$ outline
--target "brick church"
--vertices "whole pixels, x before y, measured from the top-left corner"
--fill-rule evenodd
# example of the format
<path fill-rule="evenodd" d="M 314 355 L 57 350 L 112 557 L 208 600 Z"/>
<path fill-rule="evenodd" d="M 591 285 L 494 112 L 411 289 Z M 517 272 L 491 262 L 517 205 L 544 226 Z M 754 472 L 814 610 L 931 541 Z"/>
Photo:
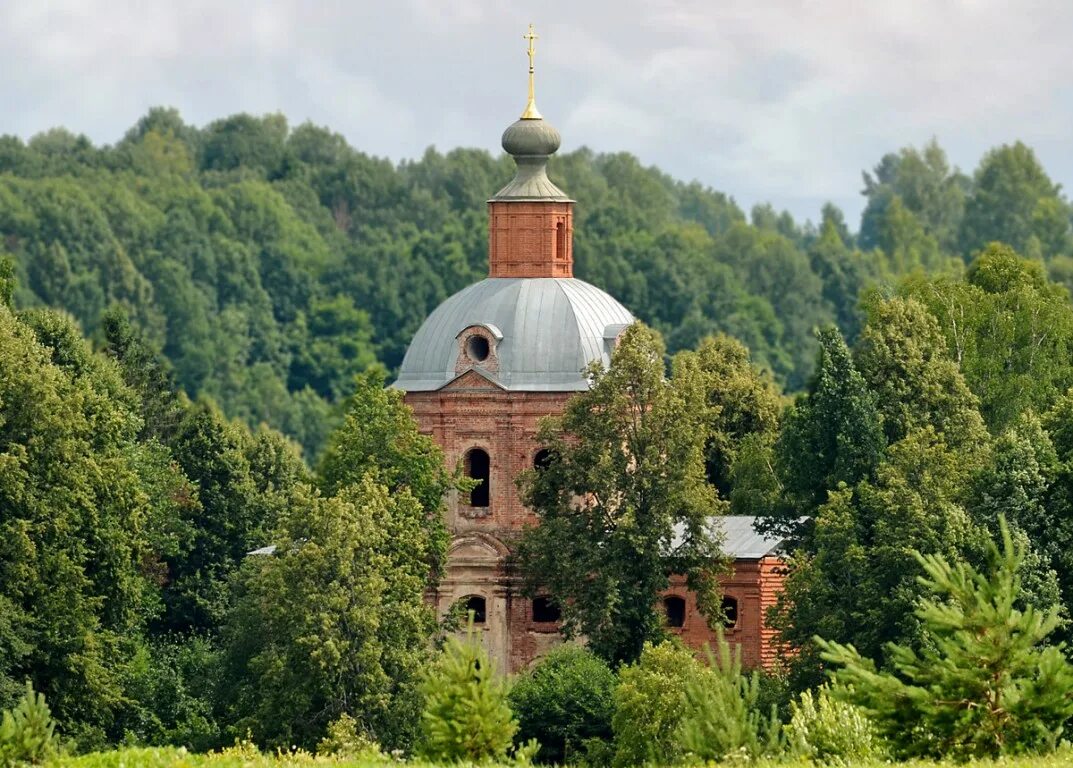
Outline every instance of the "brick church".
<path fill-rule="evenodd" d="M 537 524 L 537 517 L 522 504 L 515 482 L 519 474 L 542 460 L 542 447 L 535 438 L 540 419 L 561 412 L 570 396 L 589 387 L 583 371 L 594 359 L 608 364 L 618 336 L 635 318 L 609 294 L 573 276 L 572 242 L 574 201 L 546 175 L 547 162 L 560 146 L 560 133 L 537 112 L 533 96 L 532 36 L 530 31 L 530 84 L 528 105 L 523 115 L 503 132 L 502 145 L 518 165 L 514 178 L 489 200 L 489 277 L 451 296 L 432 312 L 414 336 L 393 386 L 404 391 L 421 429 L 442 446 L 449 469 L 460 465 L 479 484 L 469 493 L 452 492 L 447 503 L 447 524 L 452 535 L 446 570 L 434 600 L 441 614 L 460 601 L 473 612 L 490 654 L 504 670 L 516 673 L 560 641 L 557 607 L 545 598 L 527 599 L 520 593 L 518 577 L 507 569 L 508 543 L 524 527 Z M 750 517 L 717 518 L 725 533 L 725 551 L 734 561 L 733 573 L 723 581 L 728 641 L 741 645 L 744 663 L 752 666 L 774 662 L 773 632 L 764 626 L 764 615 L 781 586 L 777 541 L 754 533 Z M 674 579 L 663 600 L 669 627 L 696 648 L 715 639 L 683 579 Z"/>

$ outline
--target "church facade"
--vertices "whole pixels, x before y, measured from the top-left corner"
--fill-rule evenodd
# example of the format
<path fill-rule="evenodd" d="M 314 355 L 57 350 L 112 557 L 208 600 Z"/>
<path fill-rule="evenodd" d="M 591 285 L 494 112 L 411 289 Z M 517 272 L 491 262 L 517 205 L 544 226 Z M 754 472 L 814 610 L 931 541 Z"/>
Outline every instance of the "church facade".
<path fill-rule="evenodd" d="M 522 670 L 560 641 L 557 607 L 546 598 L 527 599 L 520 592 L 520 580 L 508 567 L 510 541 L 538 518 L 523 505 L 515 482 L 520 473 L 540 464 L 543 448 L 535 438 L 541 418 L 560 413 L 569 398 L 589 385 L 583 371 L 594 359 L 608 364 L 618 336 L 635 318 L 607 293 L 573 276 L 573 201 L 548 178 L 546 164 L 560 144 L 559 132 L 540 116 L 533 100 L 531 66 L 529 104 L 523 116 L 504 131 L 501 145 L 517 162 L 516 176 L 489 200 L 489 277 L 451 296 L 428 317 L 411 342 L 394 386 L 404 391 L 421 429 L 442 447 L 449 469 L 459 466 L 478 484 L 470 493 L 451 492 L 447 505 L 447 524 L 452 536 L 445 573 L 434 599 L 441 614 L 460 601 L 473 612 L 491 656 L 508 673 Z M 777 542 L 753 533 L 751 518 L 720 518 L 735 569 L 723 583 L 729 640 L 742 646 L 744 663 L 752 666 L 774 662 L 773 634 L 762 619 L 781 587 Z M 697 649 L 714 638 L 683 580 L 674 579 L 664 598 L 669 627 Z"/>

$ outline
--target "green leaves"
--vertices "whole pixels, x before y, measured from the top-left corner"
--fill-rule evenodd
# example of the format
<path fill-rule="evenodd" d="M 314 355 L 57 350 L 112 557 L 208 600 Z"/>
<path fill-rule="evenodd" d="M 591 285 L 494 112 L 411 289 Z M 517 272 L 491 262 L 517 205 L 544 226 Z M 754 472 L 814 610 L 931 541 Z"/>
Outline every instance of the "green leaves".
<path fill-rule="evenodd" d="M 654 332 L 637 322 L 624 331 L 608 369 L 591 367 L 592 388 L 571 398 L 562 416 L 542 424 L 539 438 L 553 456 L 547 467 L 527 473 L 521 481 L 523 497 L 540 518 L 540 525 L 525 532 L 516 551 L 530 589 L 547 588 L 563 610 L 564 627 L 569 634 L 584 634 L 595 652 L 610 661 L 635 659 L 646 640 L 662 637 L 662 616 L 657 599 L 672 573 L 686 574 L 706 608 L 714 604 L 715 578 L 722 562 L 718 541 L 706 520 L 726 508 L 705 478 L 706 409 L 704 381 L 696 365 L 682 365 L 671 379 L 665 378 L 662 342 Z"/>

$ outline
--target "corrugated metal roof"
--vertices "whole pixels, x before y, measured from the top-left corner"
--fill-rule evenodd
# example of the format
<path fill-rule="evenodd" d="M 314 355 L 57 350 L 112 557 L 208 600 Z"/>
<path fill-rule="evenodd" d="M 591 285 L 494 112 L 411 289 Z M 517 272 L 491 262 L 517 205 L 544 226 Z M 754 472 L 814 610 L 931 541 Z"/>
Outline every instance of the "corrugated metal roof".
<path fill-rule="evenodd" d="M 714 516 L 708 519 L 713 529 L 719 531 L 724 535 L 723 552 L 733 559 L 759 559 L 777 552 L 782 543 L 783 538 L 757 533 L 754 528 L 755 516 Z M 675 534 L 672 543 L 672 550 L 680 545 L 684 534 L 684 526 L 680 524 L 675 526 Z"/>
<path fill-rule="evenodd" d="M 455 371 L 459 350 L 457 335 L 468 326 L 493 325 L 502 335 L 496 348 L 498 371 L 480 370 L 491 379 L 508 390 L 533 391 L 577 391 L 589 388 L 582 372 L 593 359 L 609 363 L 610 346 L 604 335 L 609 325 L 627 326 L 634 318 L 625 308 L 605 292 L 576 278 L 488 278 L 453 295 L 436 308 L 414 336 L 401 365 L 399 376 L 393 386 L 408 391 L 427 391 L 439 389 L 457 377 Z"/>

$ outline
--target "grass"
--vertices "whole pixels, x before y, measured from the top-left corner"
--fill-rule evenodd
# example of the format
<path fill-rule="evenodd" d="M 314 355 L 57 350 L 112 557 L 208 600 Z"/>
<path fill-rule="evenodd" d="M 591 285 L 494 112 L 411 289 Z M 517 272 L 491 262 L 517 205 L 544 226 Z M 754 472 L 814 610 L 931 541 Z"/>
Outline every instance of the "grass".
<path fill-rule="evenodd" d="M 333 766 L 337 768 L 381 768 L 388 765 L 401 765 L 388 759 L 381 760 L 357 759 L 317 756 L 302 752 L 273 755 L 262 753 L 251 747 L 241 746 L 214 753 L 194 754 L 180 748 L 132 748 L 75 756 L 61 756 L 46 762 L 46 768 L 309 768 L 317 766 Z M 1067 747 L 1052 755 L 1035 757 L 1008 758 L 996 761 L 976 761 L 958 764 L 964 768 L 1064 768 L 1073 764 L 1073 748 Z M 762 761 L 751 764 L 757 768 L 785 768 L 810 765 L 800 761 Z M 954 763 L 915 762 L 899 764 L 908 768 L 933 768 Z M 892 764 L 875 762 L 855 764 L 849 768 L 881 768 Z M 404 763 L 409 768 L 436 768 L 426 763 Z"/>

